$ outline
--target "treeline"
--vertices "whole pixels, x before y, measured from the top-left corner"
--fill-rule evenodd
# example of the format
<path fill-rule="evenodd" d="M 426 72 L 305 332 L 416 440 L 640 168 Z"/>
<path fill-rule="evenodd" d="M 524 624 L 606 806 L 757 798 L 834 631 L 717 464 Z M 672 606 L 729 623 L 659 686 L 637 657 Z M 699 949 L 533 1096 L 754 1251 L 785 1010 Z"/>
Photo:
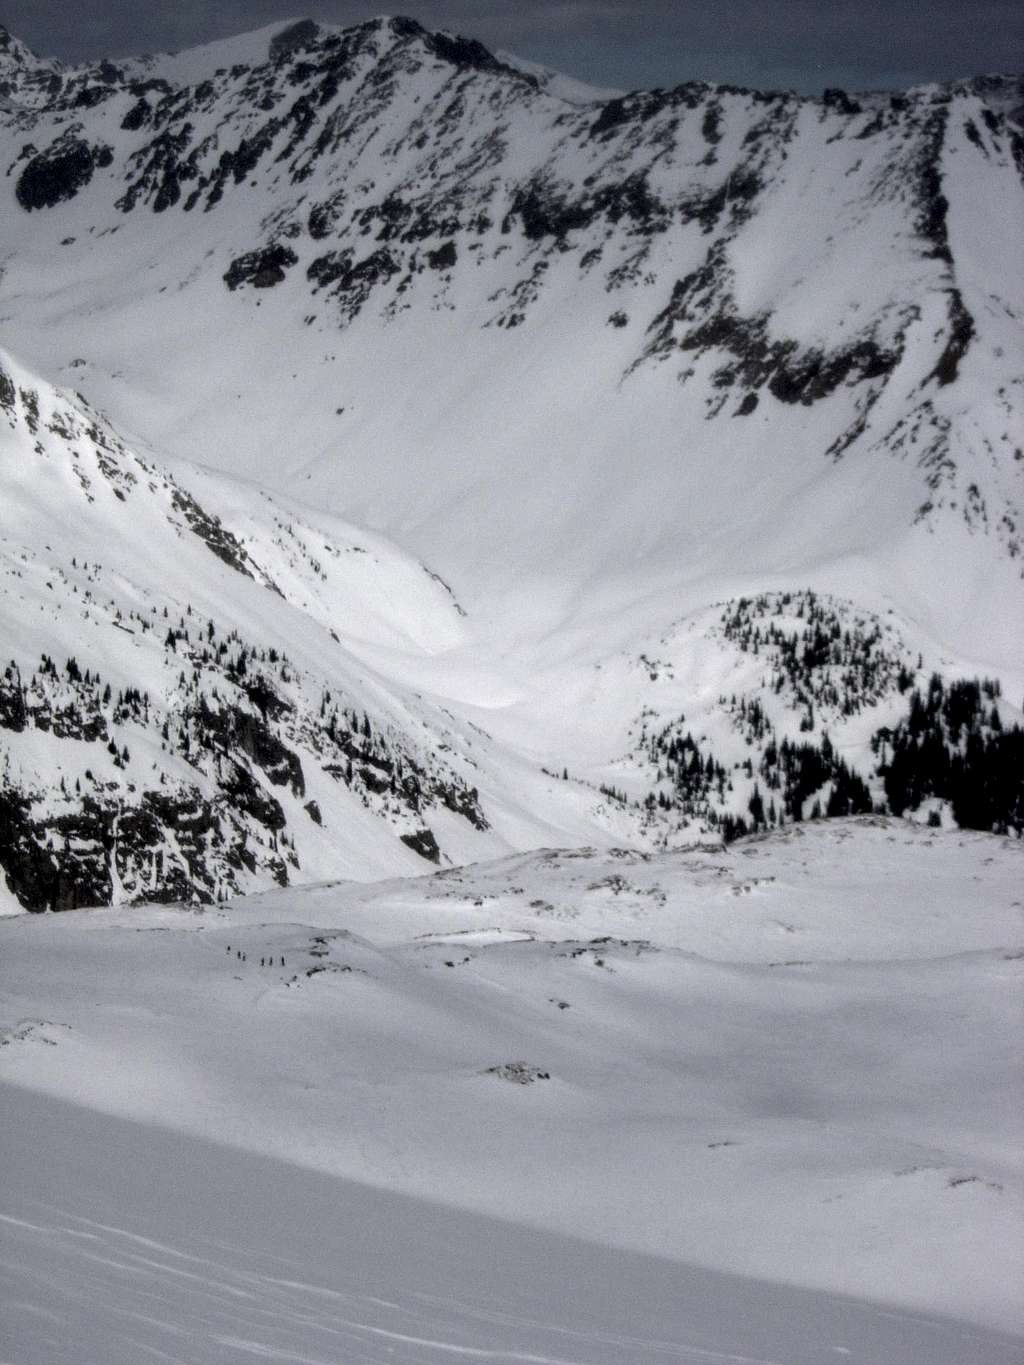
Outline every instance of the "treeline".
<path fill-rule="evenodd" d="M 1003 727 L 997 703 L 1001 691 L 997 680 L 959 680 L 946 684 L 934 673 L 925 691 L 913 690 L 907 717 L 895 727 L 878 730 L 872 742 L 890 811 L 898 816 L 932 798 L 949 803 L 955 822 L 962 828 L 1018 834 L 1024 833 L 1024 731 L 1017 725 Z"/>
<path fill-rule="evenodd" d="M 999 710 L 1000 684 L 992 679 L 961 679 L 947 683 L 934 673 L 926 687 L 909 689 L 906 715 L 896 726 L 879 728 L 870 742 L 875 761 L 871 774 L 859 773 L 839 755 L 827 733 L 820 739 L 779 739 L 759 698 L 733 699 L 729 706 L 735 725 L 755 752 L 729 769 L 717 760 L 706 741 L 698 742 L 680 719 L 647 740 L 647 757 L 656 767 L 658 785 L 645 800 L 650 816 L 674 814 L 717 830 L 726 841 L 789 823 L 878 812 L 900 816 L 934 800 L 931 823 L 940 823 L 939 804 L 946 804 L 959 828 L 1024 835 L 1024 728 L 1004 725 Z M 906 677 L 894 678 L 895 686 L 907 697 Z"/>
<path fill-rule="evenodd" d="M 851 605 L 824 598 L 809 590 L 738 598 L 722 616 L 722 636 L 748 654 L 764 658 L 770 690 L 778 694 L 788 691 L 796 703 L 806 708 L 802 730 L 814 730 L 814 709 L 833 709 L 847 718 L 876 703 L 892 686 L 906 692 L 914 680 L 887 630 L 877 620 L 856 614 Z"/>

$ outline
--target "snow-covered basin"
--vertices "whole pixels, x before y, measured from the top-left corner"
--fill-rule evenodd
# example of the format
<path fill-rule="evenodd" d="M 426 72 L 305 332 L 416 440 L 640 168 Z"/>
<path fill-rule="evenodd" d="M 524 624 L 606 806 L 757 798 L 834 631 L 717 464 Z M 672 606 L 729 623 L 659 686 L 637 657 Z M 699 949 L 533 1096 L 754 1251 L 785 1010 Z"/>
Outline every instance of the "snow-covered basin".
<path fill-rule="evenodd" d="M 721 849 L 652 857 L 579 851 L 528 854 L 420 880 L 284 890 L 200 913 L 175 906 L 12 917 L 0 922 L 5 1282 L 0 1359 L 13 1361 L 242 1360 L 735 1360 L 1008 1361 L 1021 1355 L 1024 1226 L 1021 1167 L 1021 844 L 996 837 L 924 831 L 896 821 L 859 820 L 805 828 Z"/>

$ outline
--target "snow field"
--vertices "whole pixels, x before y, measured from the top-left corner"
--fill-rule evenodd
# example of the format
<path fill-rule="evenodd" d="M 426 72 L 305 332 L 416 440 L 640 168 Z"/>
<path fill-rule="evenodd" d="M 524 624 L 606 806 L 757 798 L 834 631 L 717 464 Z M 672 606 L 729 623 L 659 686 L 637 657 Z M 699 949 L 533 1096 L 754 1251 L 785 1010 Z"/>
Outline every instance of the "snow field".
<path fill-rule="evenodd" d="M 1019 846 L 1003 840 L 928 832 L 893 821 L 858 820 L 766 837 L 721 850 L 649 857 L 571 851 L 526 855 L 415 881 L 278 891 L 197 914 L 174 906 L 19 918 L 0 923 L 5 1033 L 0 1079 L 91 1111 L 175 1131 L 181 1162 L 208 1140 L 263 1158 L 366 1186 L 361 1198 L 390 1200 L 394 1192 L 448 1207 L 450 1218 L 501 1218 L 512 1238 L 581 1237 L 604 1255 L 661 1257 L 685 1280 L 694 1266 L 775 1285 L 782 1304 L 795 1287 L 891 1305 L 893 1332 L 909 1331 L 906 1311 L 995 1331 L 1020 1331 L 1020 947 Z M 959 1359 L 951 1338 L 920 1328 L 932 1345 L 844 1343 L 863 1360 Z M 788 1346 L 732 1353 L 760 1360 L 830 1359 L 824 1346 Z M 616 1347 L 603 1357 L 590 1342 L 549 1358 L 587 1361 L 648 1358 Z M 1005 1346 L 983 1334 L 962 1359 L 1000 1361 Z M 727 1354 L 736 1320 L 727 1314 L 713 1348 Z M 309 1226 L 303 1256 L 320 1262 L 319 1229 Z M 414 1251 L 404 1242 L 390 1270 L 400 1278 Z M 679 1322 L 669 1358 L 690 1360 Z"/>

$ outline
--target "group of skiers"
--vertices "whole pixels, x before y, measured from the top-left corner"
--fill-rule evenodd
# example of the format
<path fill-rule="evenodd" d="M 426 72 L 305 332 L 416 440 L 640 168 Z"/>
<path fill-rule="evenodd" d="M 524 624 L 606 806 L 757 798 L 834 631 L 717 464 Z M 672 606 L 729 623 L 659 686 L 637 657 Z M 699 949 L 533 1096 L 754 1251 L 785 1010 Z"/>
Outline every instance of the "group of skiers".
<path fill-rule="evenodd" d="M 275 963 L 274 955 L 266 956 L 260 958 L 260 967 L 273 967 Z M 236 958 L 243 962 L 247 961 L 247 954 L 241 950 L 236 950 Z M 285 967 L 285 959 L 282 954 L 279 958 L 279 967 Z M 227 954 L 231 954 L 231 946 L 227 945 L 226 950 Z"/>

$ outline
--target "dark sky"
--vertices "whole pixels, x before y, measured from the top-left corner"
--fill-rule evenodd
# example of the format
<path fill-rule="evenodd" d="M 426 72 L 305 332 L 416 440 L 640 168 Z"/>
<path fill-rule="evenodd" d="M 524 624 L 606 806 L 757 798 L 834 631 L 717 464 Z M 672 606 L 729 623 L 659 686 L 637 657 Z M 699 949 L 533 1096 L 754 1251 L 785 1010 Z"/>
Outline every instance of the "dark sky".
<path fill-rule="evenodd" d="M 308 16 L 345 25 L 383 12 L 410 14 L 429 27 L 451 29 L 598 84 L 629 88 L 675 84 L 690 78 L 818 92 L 827 84 L 853 88 L 884 88 L 987 72 L 1024 69 L 1024 3 L 1020 0 L 399 0 L 392 5 L 343 0 L 49 0 L 0 0 L 0 22 L 40 54 L 71 60 L 182 48 L 286 18 Z"/>

